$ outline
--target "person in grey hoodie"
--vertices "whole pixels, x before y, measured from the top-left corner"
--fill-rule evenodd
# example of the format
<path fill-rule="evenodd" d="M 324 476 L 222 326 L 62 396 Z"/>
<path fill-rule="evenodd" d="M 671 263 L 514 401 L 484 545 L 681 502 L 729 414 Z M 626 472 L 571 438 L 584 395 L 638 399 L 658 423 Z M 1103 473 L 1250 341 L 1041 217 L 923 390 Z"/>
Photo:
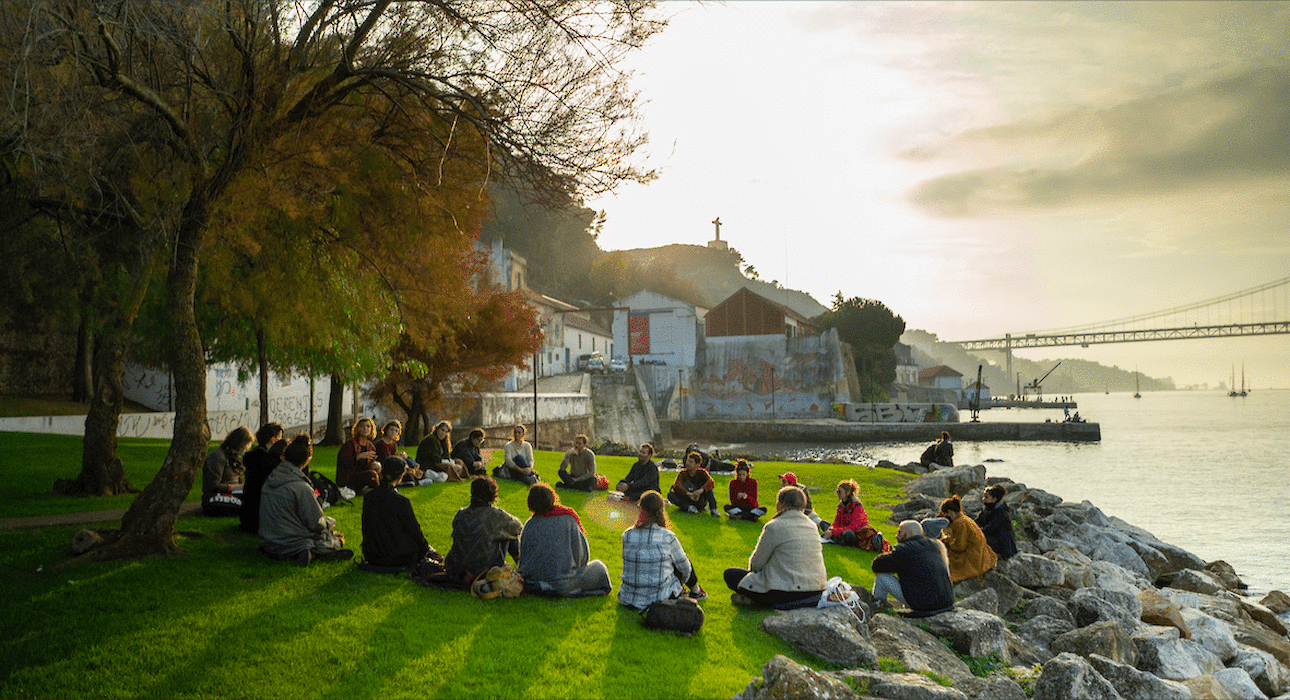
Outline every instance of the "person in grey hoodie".
<path fill-rule="evenodd" d="M 544 481 L 531 486 L 526 503 L 533 515 L 523 526 L 519 546 L 520 554 L 517 568 L 524 580 L 526 593 L 549 596 L 568 597 L 599 596 L 608 595 L 612 589 L 607 567 L 600 559 L 590 560 L 587 540 L 576 511 L 560 504 L 555 491 Z"/>
<path fill-rule="evenodd" d="M 284 451 L 283 460 L 270 474 L 263 487 L 260 505 L 260 550 L 272 558 L 295 561 L 299 566 L 307 566 L 313 559 L 332 560 L 347 560 L 353 558 L 353 551 L 345 548 L 343 534 L 334 531 L 335 519 L 323 515 L 312 485 L 305 471 L 312 458 L 312 445 L 309 436 L 301 434 L 296 436 Z"/>

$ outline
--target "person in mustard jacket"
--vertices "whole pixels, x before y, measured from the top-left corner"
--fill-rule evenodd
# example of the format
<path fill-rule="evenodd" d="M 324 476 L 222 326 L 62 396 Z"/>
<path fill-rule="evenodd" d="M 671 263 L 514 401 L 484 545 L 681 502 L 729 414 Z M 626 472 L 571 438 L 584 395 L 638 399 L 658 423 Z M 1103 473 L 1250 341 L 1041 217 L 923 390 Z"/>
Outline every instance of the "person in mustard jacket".
<path fill-rule="evenodd" d="M 955 583 L 982 575 L 994 567 L 997 562 L 997 555 L 987 544 L 984 533 L 972 518 L 964 516 L 960 498 L 956 495 L 942 502 L 940 509 L 940 516 L 947 518 L 950 522 L 940 536 L 948 552 L 951 581 Z"/>

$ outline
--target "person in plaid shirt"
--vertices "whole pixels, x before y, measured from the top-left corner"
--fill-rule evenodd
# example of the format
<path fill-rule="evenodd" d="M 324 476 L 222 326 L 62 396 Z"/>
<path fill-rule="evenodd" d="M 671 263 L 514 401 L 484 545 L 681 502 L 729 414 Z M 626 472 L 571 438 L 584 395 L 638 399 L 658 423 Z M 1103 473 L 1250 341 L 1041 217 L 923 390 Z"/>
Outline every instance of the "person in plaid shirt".
<path fill-rule="evenodd" d="M 622 541 L 623 569 L 618 597 L 619 603 L 631 609 L 640 610 L 657 601 L 678 597 L 684 594 L 695 600 L 704 600 L 708 595 L 699 584 L 696 572 L 675 534 L 670 531 L 664 508 L 664 501 L 659 491 L 648 491 L 639 499 L 640 513 L 637 523 L 623 532 Z"/>

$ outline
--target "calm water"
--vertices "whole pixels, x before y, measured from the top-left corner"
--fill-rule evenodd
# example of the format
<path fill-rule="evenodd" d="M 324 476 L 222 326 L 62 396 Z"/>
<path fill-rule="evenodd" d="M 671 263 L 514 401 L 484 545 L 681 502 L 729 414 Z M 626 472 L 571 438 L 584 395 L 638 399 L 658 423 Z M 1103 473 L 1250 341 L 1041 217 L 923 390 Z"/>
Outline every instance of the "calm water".
<path fill-rule="evenodd" d="M 1093 444 L 1012 442 L 955 443 L 955 464 L 985 463 L 989 473 L 1052 492 L 1069 501 L 1089 500 L 1107 514 L 1117 516 L 1208 560 L 1223 559 L 1232 564 L 1254 594 L 1276 589 L 1290 592 L 1290 502 L 1286 487 L 1290 474 L 1290 390 L 1263 390 L 1235 399 L 1217 391 L 1145 393 L 1140 400 L 1124 393 L 1075 395 L 1081 417 L 1101 424 L 1102 442 Z M 924 444 L 857 443 L 820 446 L 795 444 L 747 445 L 751 452 L 784 454 L 789 459 L 834 457 L 869 465 L 884 458 L 899 463 L 917 460 Z M 1062 420 L 1061 410 L 983 410 L 982 421 L 995 422 Z"/>

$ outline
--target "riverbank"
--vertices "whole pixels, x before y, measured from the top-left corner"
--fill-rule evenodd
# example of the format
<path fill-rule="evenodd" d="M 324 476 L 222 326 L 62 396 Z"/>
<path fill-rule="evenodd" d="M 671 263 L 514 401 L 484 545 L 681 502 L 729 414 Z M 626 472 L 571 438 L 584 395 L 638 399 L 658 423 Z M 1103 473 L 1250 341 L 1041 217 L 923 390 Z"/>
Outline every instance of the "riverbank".
<path fill-rule="evenodd" d="M 1092 422 L 1002 422 L 954 423 L 860 423 L 831 419 L 784 419 L 775 421 L 738 420 L 671 421 L 666 425 L 673 440 L 736 443 L 762 443 L 785 442 L 791 443 L 910 442 L 928 442 L 936 440 L 942 431 L 949 431 L 956 441 L 988 442 L 995 441 L 1095 442 L 1101 441 L 1100 424 Z"/>

